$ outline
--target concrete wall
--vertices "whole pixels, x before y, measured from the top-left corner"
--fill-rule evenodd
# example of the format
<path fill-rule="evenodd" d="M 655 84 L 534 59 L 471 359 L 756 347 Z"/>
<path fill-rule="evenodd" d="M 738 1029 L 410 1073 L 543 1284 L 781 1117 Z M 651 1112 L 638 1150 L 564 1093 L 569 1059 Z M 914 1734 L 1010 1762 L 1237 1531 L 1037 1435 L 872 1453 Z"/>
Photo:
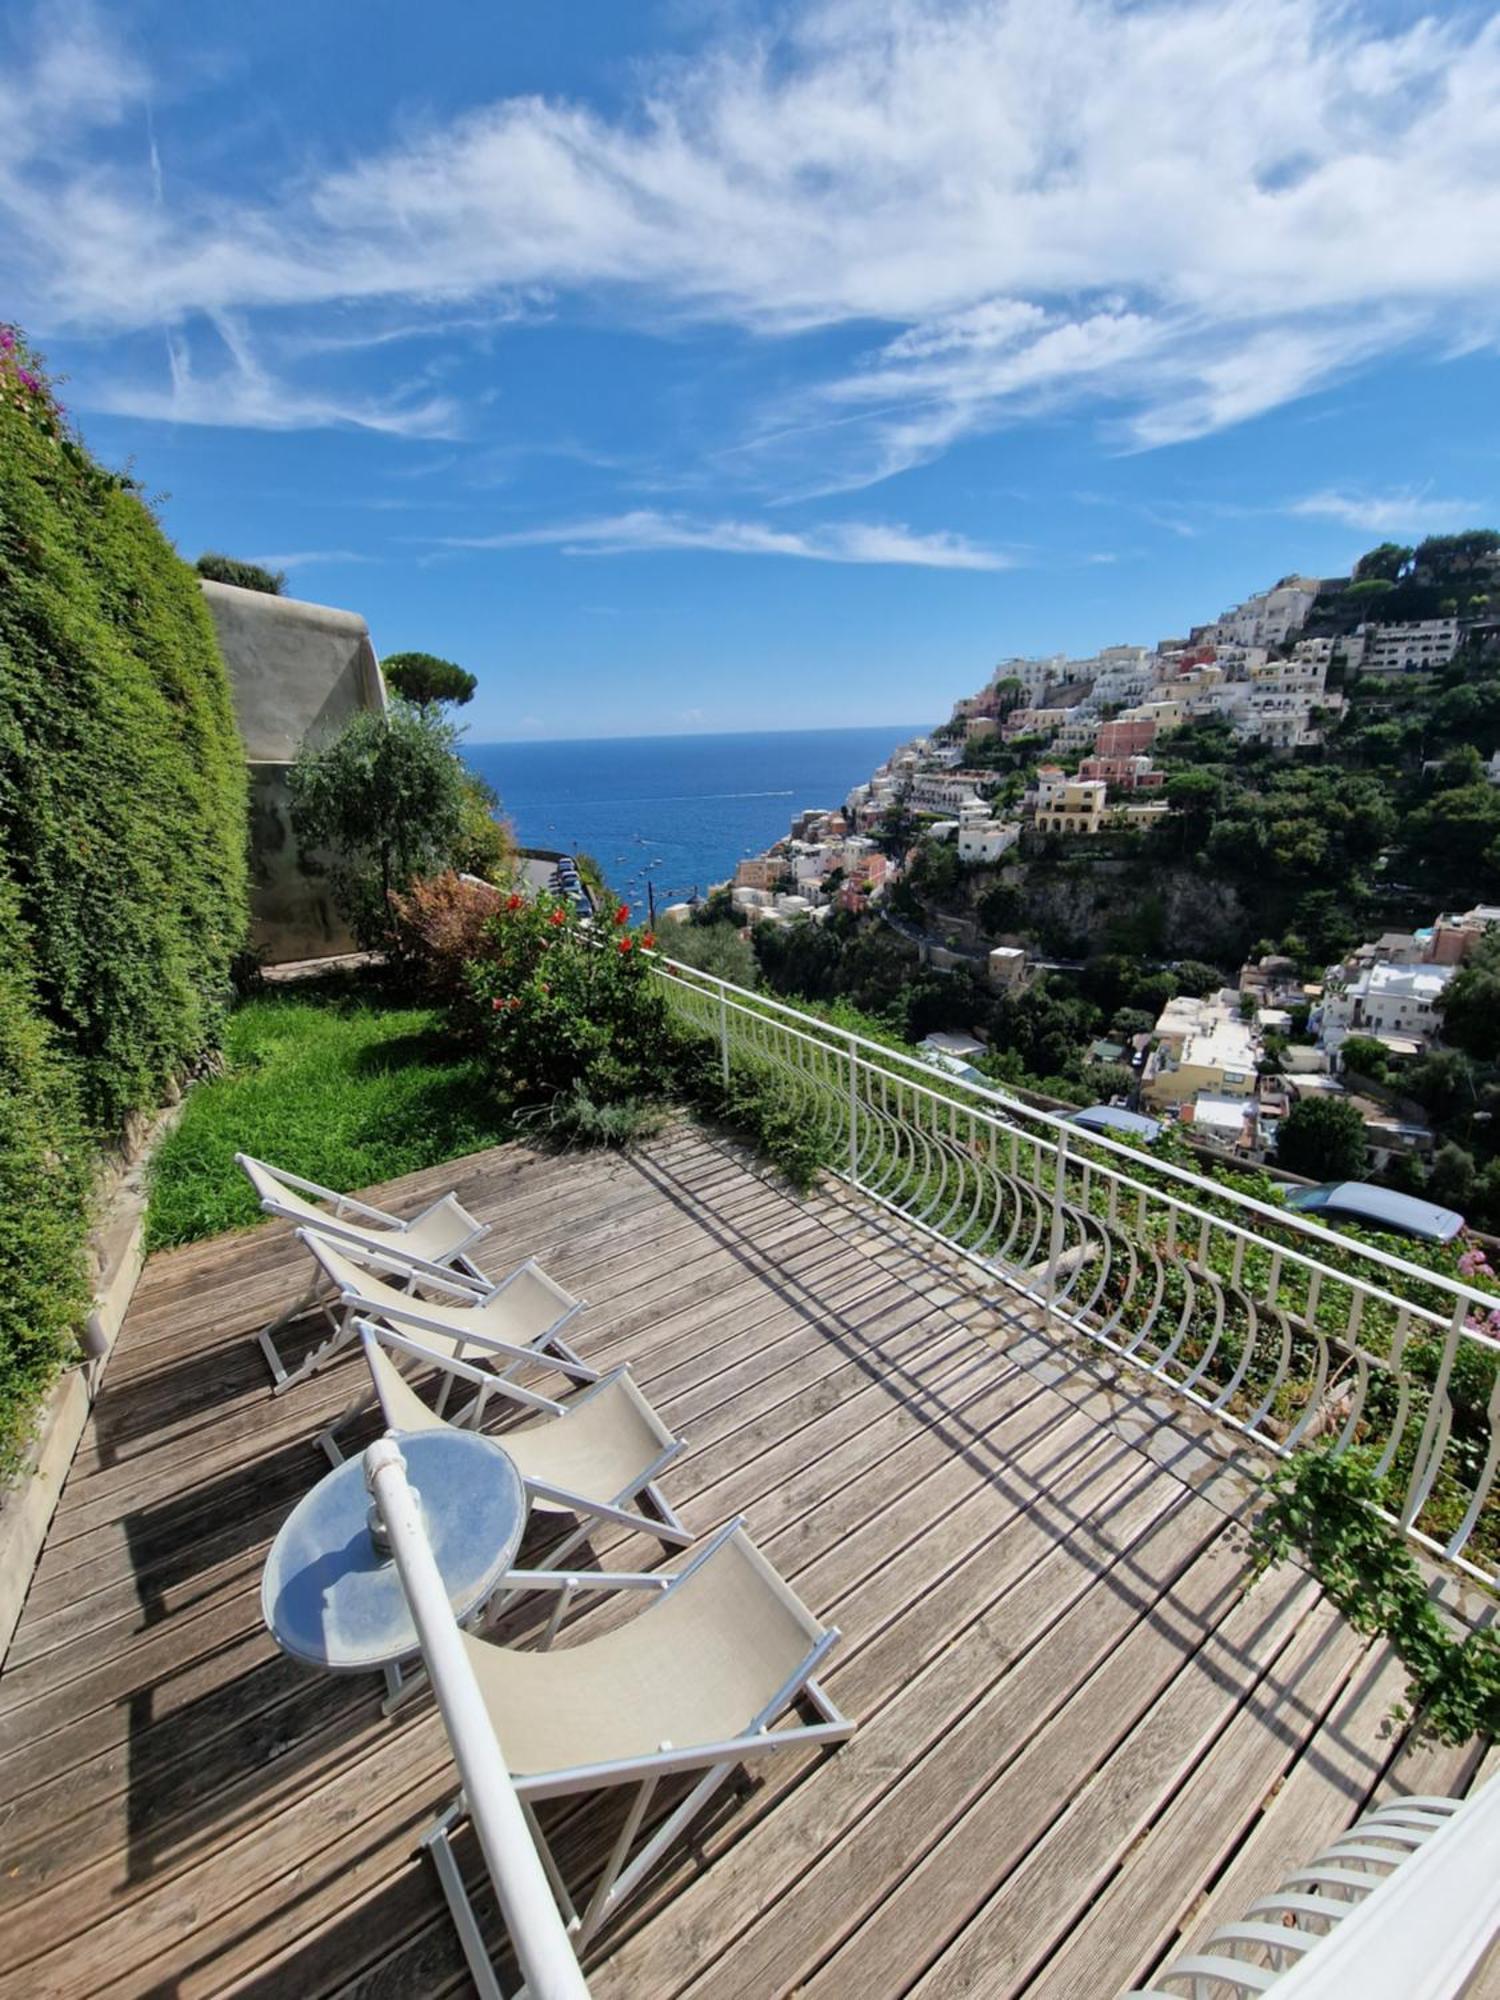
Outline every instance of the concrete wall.
<path fill-rule="evenodd" d="M 204 580 L 202 587 L 229 675 L 236 716 L 246 749 L 250 775 L 251 947 L 269 965 L 352 950 L 353 942 L 333 908 L 327 887 L 326 857 L 302 851 L 291 826 L 287 772 L 304 737 L 327 734 L 360 710 L 385 710 L 386 696 L 368 627 L 358 614 Z"/>

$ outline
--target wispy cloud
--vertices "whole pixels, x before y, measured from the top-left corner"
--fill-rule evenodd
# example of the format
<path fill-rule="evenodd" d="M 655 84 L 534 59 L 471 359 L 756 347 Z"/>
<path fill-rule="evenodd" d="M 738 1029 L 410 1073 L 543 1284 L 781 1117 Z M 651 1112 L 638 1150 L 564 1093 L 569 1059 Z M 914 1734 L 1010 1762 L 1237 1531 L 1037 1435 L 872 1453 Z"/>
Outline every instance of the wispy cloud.
<path fill-rule="evenodd" d="M 1063 407 L 1094 407 L 1122 446 L 1154 449 L 1243 422 L 1399 350 L 1437 359 L 1500 340 L 1500 16 L 1462 6 L 1404 19 L 1349 0 L 1176 0 L 1168 7 L 1107 0 L 820 0 L 750 35 L 729 20 L 695 56 L 638 72 L 633 96 L 614 110 L 546 96 L 507 97 L 371 144 L 320 174 L 259 172 L 241 195 L 197 203 L 181 167 L 159 178 L 94 142 L 150 103 L 147 68 L 86 13 L 0 81 L 0 223 L 22 308 L 45 324 L 100 330 L 186 325 L 205 313 L 282 324 L 325 309 L 338 339 L 360 330 L 492 318 L 499 302 L 544 297 L 639 326 L 714 321 L 772 336 L 839 328 L 869 351 L 836 365 L 788 411 L 743 413 L 768 471 L 848 489 L 923 462 L 965 439 Z M 270 401 L 232 376 L 229 391 L 173 389 L 183 421 L 354 422 L 427 435 L 453 414 L 423 401 L 366 411 L 306 390 Z M 1204 105 L 1235 105 L 1206 137 Z"/>
<path fill-rule="evenodd" d="M 798 532 L 750 520 L 700 520 L 681 515 L 641 509 L 606 517 L 558 523 L 485 536 L 439 538 L 443 547 L 480 550 L 555 547 L 567 556 L 595 556 L 683 550 L 711 551 L 739 555 L 790 557 L 829 563 L 914 566 L 953 570 L 999 570 L 1014 566 L 1012 557 L 949 532 L 920 533 L 900 525 L 866 522 L 840 522 Z"/>
<path fill-rule="evenodd" d="M 256 555 L 249 559 L 263 567 L 273 570 L 291 571 L 316 565 L 333 564 L 364 564 L 378 561 L 377 556 L 344 549 L 331 550 L 304 550 Z"/>
<path fill-rule="evenodd" d="M 382 400 L 324 393 L 281 380 L 259 360 L 245 327 L 233 316 L 219 311 L 212 320 L 222 350 L 207 372 L 200 372 L 188 336 L 173 329 L 166 336 L 167 379 L 164 383 L 121 372 L 87 390 L 86 407 L 109 414 L 191 425 L 281 431 L 351 427 L 411 438 L 444 438 L 453 436 L 458 416 L 451 398 L 430 395 Z"/>
<path fill-rule="evenodd" d="M 1439 533 L 1488 520 L 1495 510 L 1489 503 L 1475 500 L 1439 498 L 1422 489 L 1380 492 L 1327 490 L 1313 493 L 1289 504 L 1285 511 L 1294 516 L 1330 520 L 1370 534 Z"/>

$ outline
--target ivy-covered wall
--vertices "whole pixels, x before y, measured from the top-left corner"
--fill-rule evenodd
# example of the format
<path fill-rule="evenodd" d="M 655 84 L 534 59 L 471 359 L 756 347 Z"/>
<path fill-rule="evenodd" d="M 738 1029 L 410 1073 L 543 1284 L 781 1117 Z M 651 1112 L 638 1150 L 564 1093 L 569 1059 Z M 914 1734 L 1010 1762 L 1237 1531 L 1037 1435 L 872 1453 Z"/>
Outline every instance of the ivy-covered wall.
<path fill-rule="evenodd" d="M 35 1354 L 57 1346 L 78 1309 L 75 1264 L 57 1239 L 62 1230 L 80 1247 L 86 1220 L 80 1176 L 53 1177 L 75 1117 L 96 1140 L 108 1139 L 214 1042 L 246 921 L 246 772 L 224 672 L 195 575 L 176 555 L 134 485 L 100 468 L 68 429 L 41 368 L 14 330 L 0 327 L 0 1098 L 0 1230 L 8 1244 L 32 1238 L 51 1209 L 46 1244 L 33 1247 L 25 1284 L 0 1267 L 0 1437 L 15 1434 L 17 1404 L 36 1391 Z M 26 1166 L 37 1145 L 44 1171 Z"/>

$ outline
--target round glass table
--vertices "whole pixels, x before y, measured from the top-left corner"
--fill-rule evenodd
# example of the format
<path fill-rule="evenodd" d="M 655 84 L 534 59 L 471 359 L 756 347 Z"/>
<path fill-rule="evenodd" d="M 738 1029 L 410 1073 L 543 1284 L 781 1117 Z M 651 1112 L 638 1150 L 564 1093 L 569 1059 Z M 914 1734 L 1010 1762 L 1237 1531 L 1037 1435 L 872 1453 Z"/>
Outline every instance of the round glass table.
<path fill-rule="evenodd" d="M 263 1617 L 279 1645 L 296 1660 L 331 1671 L 384 1671 L 393 1695 L 401 1685 L 399 1662 L 418 1651 L 417 1637 L 394 1558 L 380 1544 L 378 1517 L 365 1483 L 363 1457 L 354 1457 L 326 1476 L 300 1500 L 277 1534 L 266 1562 L 262 1586 Z M 456 1617 L 464 1621 L 494 1593 L 511 1566 L 525 1526 L 527 1503 L 523 1483 L 513 1463 L 495 1440 L 472 1432 L 448 1429 L 396 1434 L 434 1556 Z"/>

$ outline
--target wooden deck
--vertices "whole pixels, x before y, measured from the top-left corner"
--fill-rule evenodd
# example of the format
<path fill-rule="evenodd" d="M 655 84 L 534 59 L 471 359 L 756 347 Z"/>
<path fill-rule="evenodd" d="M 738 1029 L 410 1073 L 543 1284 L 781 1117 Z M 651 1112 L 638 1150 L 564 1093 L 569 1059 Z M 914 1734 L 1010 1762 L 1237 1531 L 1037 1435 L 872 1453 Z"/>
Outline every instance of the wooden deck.
<path fill-rule="evenodd" d="M 803 1204 L 765 1183 L 733 1151 L 683 1127 L 634 1159 L 496 1149 L 384 1191 L 398 1208 L 451 1183 L 497 1229 L 485 1257 L 494 1268 L 530 1252 L 592 1301 L 578 1344 L 599 1365 L 630 1358 L 643 1388 L 691 1442 L 668 1488 L 700 1532 L 737 1513 L 814 1609 L 844 1630 L 827 1683 L 860 1730 L 836 1755 L 773 1764 L 670 1861 L 602 1939 L 589 1971 L 595 2000 L 984 1994 L 1107 2000 L 1204 1927 L 1242 1907 L 1385 1790 L 1465 1788 L 1475 1756 L 1408 1750 L 1386 1720 L 1400 1677 L 1338 1621 L 1298 1570 L 1241 1593 L 1240 1481 L 1157 1406 L 983 1304 L 972 1280 L 870 1206 L 834 1190 Z M 305 1281 L 301 1253 L 273 1226 L 151 1260 L 69 1479 L 0 1686 L 0 1995 L 425 1996 L 467 1991 L 463 1964 L 418 1836 L 454 1787 L 443 1731 L 426 1700 L 382 1720 L 375 1679 L 318 1677 L 282 1658 L 260 1622 L 258 1584 L 270 1536 L 323 1466 L 311 1440 L 360 1380 L 357 1356 L 273 1403 L 253 1334 Z M 613 1837 L 616 1801 L 553 1809 L 563 1867 L 580 1885 Z M 613 1567 L 660 1551 L 601 1540 Z"/>

